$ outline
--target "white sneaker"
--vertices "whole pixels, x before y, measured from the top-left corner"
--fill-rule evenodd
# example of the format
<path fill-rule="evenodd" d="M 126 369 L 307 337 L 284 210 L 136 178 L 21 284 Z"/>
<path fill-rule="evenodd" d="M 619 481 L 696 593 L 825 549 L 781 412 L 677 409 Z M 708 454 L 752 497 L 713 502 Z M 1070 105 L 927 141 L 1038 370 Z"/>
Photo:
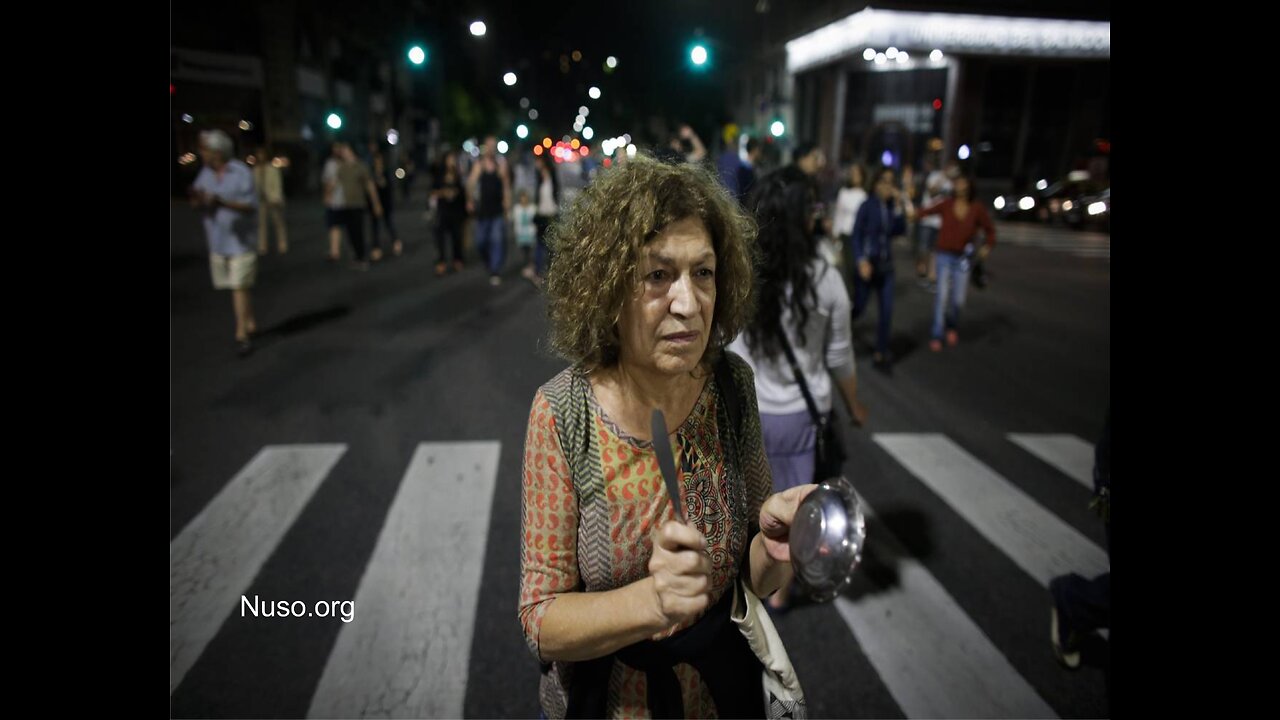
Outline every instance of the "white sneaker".
<path fill-rule="evenodd" d="M 1065 667 L 1073 670 L 1079 668 L 1081 661 L 1081 653 L 1077 650 L 1069 650 L 1063 646 L 1060 635 L 1059 620 L 1057 610 L 1055 606 L 1051 610 L 1051 644 L 1056 659 Z"/>

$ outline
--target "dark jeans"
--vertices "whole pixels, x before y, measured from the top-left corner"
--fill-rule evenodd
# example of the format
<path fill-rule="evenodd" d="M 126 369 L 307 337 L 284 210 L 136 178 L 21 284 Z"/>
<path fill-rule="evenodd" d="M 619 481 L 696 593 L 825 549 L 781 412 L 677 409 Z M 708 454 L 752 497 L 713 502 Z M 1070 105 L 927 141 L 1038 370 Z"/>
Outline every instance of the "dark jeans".
<path fill-rule="evenodd" d="M 452 248 L 452 261 L 461 261 L 463 253 L 463 218 L 448 218 L 440 217 L 436 223 L 435 234 L 438 253 L 438 263 L 446 263 L 446 247 Z M 446 241 L 451 238 L 451 242 Z"/>
<path fill-rule="evenodd" d="M 392 240 L 398 239 L 398 234 L 394 227 L 392 218 L 393 214 L 393 194 L 390 188 L 380 188 L 378 192 L 379 200 L 383 210 L 381 221 L 385 226 Z M 379 218 L 371 215 L 372 225 L 372 248 L 380 248 L 380 237 Z"/>
<path fill-rule="evenodd" d="M 1065 638 L 1073 632 L 1083 636 L 1102 628 L 1110 628 L 1110 573 L 1108 572 L 1090 580 L 1076 573 L 1056 577 L 1051 580 L 1049 587 L 1058 611 L 1061 636 Z M 1109 523 L 1105 526 L 1108 557 L 1110 556 L 1110 536 Z"/>
<path fill-rule="evenodd" d="M 501 216 L 487 218 L 477 218 L 475 226 L 475 241 L 487 263 L 490 274 L 495 276 L 500 275 L 505 257 L 505 219 Z"/>
<path fill-rule="evenodd" d="M 874 290 L 878 299 L 879 317 L 877 326 L 876 345 L 876 352 L 886 359 L 890 357 L 889 346 L 893 308 L 895 274 L 890 265 L 886 270 L 873 264 L 873 271 L 870 281 L 864 281 L 857 272 L 856 265 L 853 269 L 855 280 L 854 304 L 852 314 L 854 320 L 860 317 L 868 305 L 869 296 Z"/>
<path fill-rule="evenodd" d="M 347 230 L 348 240 L 351 246 L 355 261 L 363 261 L 365 257 L 364 228 L 364 208 L 346 208 L 335 210 L 335 218 L 338 224 Z"/>

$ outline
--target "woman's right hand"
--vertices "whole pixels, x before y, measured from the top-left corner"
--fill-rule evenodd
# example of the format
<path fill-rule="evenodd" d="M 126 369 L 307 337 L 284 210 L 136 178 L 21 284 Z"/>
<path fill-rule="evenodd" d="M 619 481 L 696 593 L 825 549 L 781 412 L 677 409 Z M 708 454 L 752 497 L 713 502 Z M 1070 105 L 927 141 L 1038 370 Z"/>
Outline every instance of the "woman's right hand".
<path fill-rule="evenodd" d="M 711 565 L 706 538 L 692 526 L 674 521 L 667 521 L 652 535 L 653 551 L 648 565 L 655 593 L 655 606 L 664 627 L 668 629 L 695 619 L 709 607 L 711 586 L 710 577 Z"/>
<path fill-rule="evenodd" d="M 866 259 L 858 261 L 858 268 L 861 278 L 865 281 L 870 281 L 872 274 L 872 264 Z"/>

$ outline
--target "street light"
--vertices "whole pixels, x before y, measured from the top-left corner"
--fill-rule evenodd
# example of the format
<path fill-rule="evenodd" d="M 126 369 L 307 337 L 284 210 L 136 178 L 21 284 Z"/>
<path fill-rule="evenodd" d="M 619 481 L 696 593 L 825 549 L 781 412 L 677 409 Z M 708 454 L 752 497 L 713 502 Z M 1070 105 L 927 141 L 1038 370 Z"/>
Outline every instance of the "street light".
<path fill-rule="evenodd" d="M 507 72 L 503 77 L 504 83 L 508 86 L 512 86 L 516 84 L 517 80 L 517 76 L 512 72 Z"/>
<path fill-rule="evenodd" d="M 617 58 L 613 56 L 609 56 L 606 60 L 606 66 L 610 69 L 616 68 L 618 63 Z"/>
<path fill-rule="evenodd" d="M 485 35 L 487 30 L 485 23 L 478 20 L 471 23 L 470 27 L 470 31 L 473 36 L 480 37 Z"/>
<path fill-rule="evenodd" d="M 599 99 L 601 96 L 601 92 L 598 87 L 592 86 L 588 92 L 590 99 Z"/>
<path fill-rule="evenodd" d="M 526 138 L 528 135 L 528 129 L 526 125 L 522 124 L 517 126 L 516 131 L 517 136 L 522 139 Z"/>

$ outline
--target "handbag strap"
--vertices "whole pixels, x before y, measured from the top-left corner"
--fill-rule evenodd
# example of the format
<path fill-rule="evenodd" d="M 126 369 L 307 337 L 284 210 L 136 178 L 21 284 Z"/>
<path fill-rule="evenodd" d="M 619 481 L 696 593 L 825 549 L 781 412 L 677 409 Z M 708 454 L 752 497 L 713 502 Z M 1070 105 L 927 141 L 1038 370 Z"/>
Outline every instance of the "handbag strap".
<path fill-rule="evenodd" d="M 789 342 L 784 331 L 781 335 L 782 346 L 793 371 L 796 380 L 799 385 L 811 416 L 815 425 L 821 432 L 826 424 L 825 420 L 819 412 L 805 380 Z"/>

